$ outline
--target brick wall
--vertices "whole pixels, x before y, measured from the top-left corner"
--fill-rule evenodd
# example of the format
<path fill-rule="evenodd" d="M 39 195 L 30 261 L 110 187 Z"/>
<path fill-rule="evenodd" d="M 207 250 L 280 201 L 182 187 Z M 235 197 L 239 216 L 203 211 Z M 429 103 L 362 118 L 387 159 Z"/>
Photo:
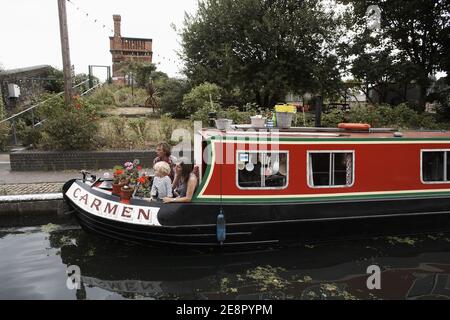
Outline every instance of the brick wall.
<path fill-rule="evenodd" d="M 73 170 L 87 170 L 110 169 L 117 165 L 121 165 L 128 161 L 139 159 L 143 168 L 149 168 L 153 167 L 153 161 L 156 156 L 156 151 L 150 151 L 88 151 L 84 152 L 80 151 L 64 152 L 30 151 L 23 151 L 10 153 L 11 171 L 50 171 Z M 184 156 L 182 152 L 177 153 L 174 149 L 174 153 L 180 156 Z M 193 158 L 193 154 L 188 155 Z"/>
<path fill-rule="evenodd" d="M 11 171 L 48 171 L 71 170 L 81 170 L 85 169 L 90 170 L 107 169 L 135 159 L 139 159 L 143 167 L 150 168 L 156 155 L 156 151 L 122 151 L 100 152 L 47 152 L 26 151 L 11 153 L 10 157 L 11 167 Z"/>

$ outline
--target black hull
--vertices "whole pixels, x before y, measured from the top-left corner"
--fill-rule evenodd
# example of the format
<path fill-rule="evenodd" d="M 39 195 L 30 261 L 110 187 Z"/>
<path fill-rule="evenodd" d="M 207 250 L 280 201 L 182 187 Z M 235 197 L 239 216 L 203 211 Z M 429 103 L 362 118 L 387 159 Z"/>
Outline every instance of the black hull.
<path fill-rule="evenodd" d="M 260 204 L 223 204 L 226 221 L 226 239 L 222 245 L 217 240 L 216 227 L 217 214 L 221 211 L 219 203 L 162 204 L 157 204 L 160 208 L 158 219 L 162 226 L 147 226 L 115 221 L 94 215 L 83 210 L 64 195 L 66 200 L 72 208 L 81 226 L 87 231 L 118 240 L 153 246 L 169 246 L 199 248 L 236 247 L 244 247 L 291 244 L 301 242 L 314 242 L 335 239 L 362 238 L 390 234 L 410 234 L 435 231 L 450 231 L 450 198 L 441 197 L 364 200 L 352 201 L 333 201 L 310 203 L 276 204 L 272 205 Z M 78 183 L 81 186 L 96 196 L 116 201 L 119 199 L 98 192 Z M 149 204 L 135 199 L 131 204 L 144 206 Z M 73 182 L 68 182 L 69 187 Z M 69 188 L 65 187 L 65 193 Z"/>

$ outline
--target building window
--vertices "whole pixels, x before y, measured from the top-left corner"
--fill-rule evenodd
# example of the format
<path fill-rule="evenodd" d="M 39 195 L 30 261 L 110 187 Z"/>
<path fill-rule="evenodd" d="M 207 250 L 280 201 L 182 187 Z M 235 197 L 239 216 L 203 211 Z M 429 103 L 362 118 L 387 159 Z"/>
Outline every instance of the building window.
<path fill-rule="evenodd" d="M 450 151 L 422 151 L 422 180 L 424 183 L 443 182 L 450 182 L 450 174 L 449 176 L 450 168 Z"/>
<path fill-rule="evenodd" d="M 354 177 L 354 151 L 334 151 L 332 152 L 308 152 L 308 183 L 310 187 L 349 187 L 353 185 Z"/>
<path fill-rule="evenodd" d="M 248 152 L 246 151 L 239 151 L 237 154 L 237 184 L 240 189 L 285 189 L 288 185 L 288 152 L 277 152 L 255 151 Z"/>

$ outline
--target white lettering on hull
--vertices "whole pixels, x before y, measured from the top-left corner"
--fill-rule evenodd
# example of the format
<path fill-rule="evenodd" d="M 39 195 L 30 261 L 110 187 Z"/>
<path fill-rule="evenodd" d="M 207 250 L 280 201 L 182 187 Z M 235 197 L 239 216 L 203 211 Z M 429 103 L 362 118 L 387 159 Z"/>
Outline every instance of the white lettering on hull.
<path fill-rule="evenodd" d="M 70 189 L 67 191 L 66 196 L 76 205 L 81 209 L 93 215 L 111 220 L 141 225 L 156 226 L 161 226 L 157 217 L 160 208 L 154 207 L 148 207 L 129 205 L 108 200 L 97 196 L 88 192 L 75 183 L 73 183 Z"/>

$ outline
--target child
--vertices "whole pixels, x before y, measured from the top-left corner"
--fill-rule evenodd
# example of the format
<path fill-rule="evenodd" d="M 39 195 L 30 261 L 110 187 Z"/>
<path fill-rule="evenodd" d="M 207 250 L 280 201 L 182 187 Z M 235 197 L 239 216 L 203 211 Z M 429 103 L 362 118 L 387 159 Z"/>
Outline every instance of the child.
<path fill-rule="evenodd" d="M 151 192 L 152 197 L 156 197 L 157 201 L 162 201 L 166 197 L 173 197 L 172 188 L 172 182 L 169 176 L 171 171 L 171 168 L 167 162 L 162 161 L 157 163 L 154 165 L 155 177 L 154 176 Z"/>

